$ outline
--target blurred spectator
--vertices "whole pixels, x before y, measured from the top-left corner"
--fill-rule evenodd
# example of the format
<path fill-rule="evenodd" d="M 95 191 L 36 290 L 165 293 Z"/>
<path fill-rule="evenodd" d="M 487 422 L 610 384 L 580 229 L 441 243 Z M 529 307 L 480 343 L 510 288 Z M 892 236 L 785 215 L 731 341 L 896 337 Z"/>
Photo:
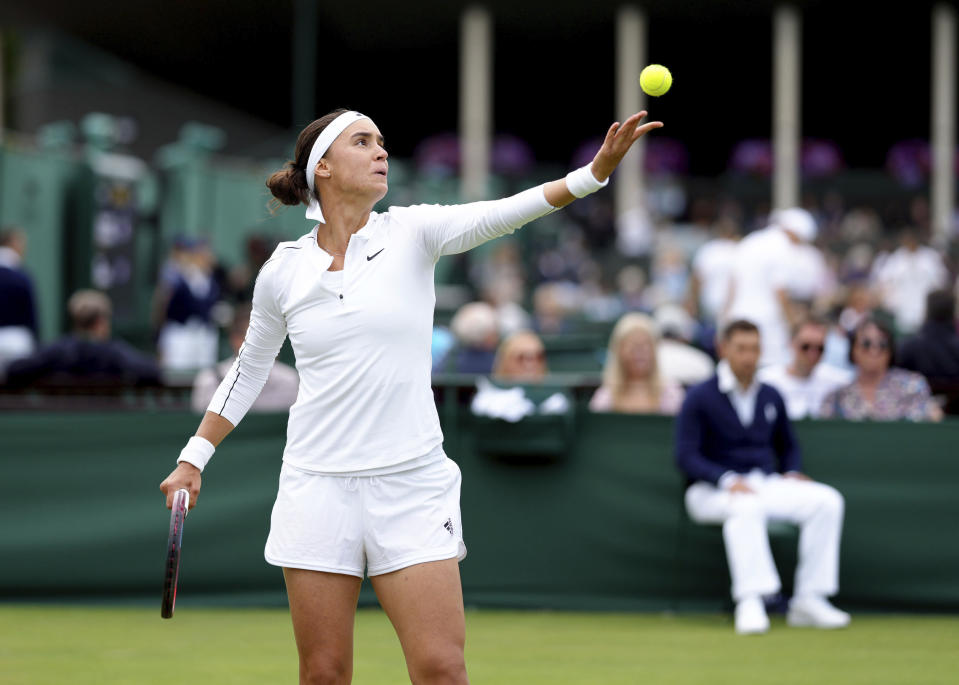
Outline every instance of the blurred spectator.
<path fill-rule="evenodd" d="M 634 312 L 625 314 L 617 323 L 612 332 L 605 364 L 602 384 L 593 395 L 589 405 L 591 410 L 597 412 L 647 413 L 673 415 L 678 411 L 683 399 L 683 391 L 677 382 L 661 377 L 657 360 L 657 350 L 659 335 L 655 322 L 648 316 Z"/>
<path fill-rule="evenodd" d="M 943 394 L 947 399 L 947 413 L 953 413 L 959 403 L 959 336 L 956 324 L 956 297 L 946 289 L 930 292 L 927 298 L 926 320 L 918 332 L 904 341 L 899 350 L 898 359 L 902 368 L 922 374 L 930 384 L 933 394 Z"/>
<path fill-rule="evenodd" d="M 248 302 L 252 300 L 253 289 L 256 277 L 263 265 L 269 258 L 275 246 L 272 241 L 261 235 L 249 235 L 246 240 L 246 257 L 244 262 L 236 265 L 229 270 L 226 281 L 230 299 L 234 302 Z"/>
<path fill-rule="evenodd" d="M 831 392 L 849 383 L 852 379 L 851 372 L 822 363 L 828 329 L 828 322 L 815 318 L 807 318 L 794 326 L 791 344 L 793 358 L 790 364 L 770 366 L 759 370 L 758 377 L 760 381 L 772 386 L 782 395 L 790 419 L 795 420 L 817 417 L 824 398 Z"/>
<path fill-rule="evenodd" d="M 894 338 L 891 328 L 877 318 L 867 318 L 858 325 L 851 335 L 850 356 L 858 374 L 853 382 L 827 395 L 820 410 L 821 417 L 850 419 L 936 421 L 942 419 L 942 412 L 931 396 L 929 384 L 920 374 L 894 367 Z"/>
<path fill-rule="evenodd" d="M 35 351 L 38 337 L 35 297 L 32 280 L 22 266 L 27 247 L 27 238 L 24 231 L 16 227 L 8 227 L 0 231 L 0 375 L 8 362 L 31 355 Z"/>
<path fill-rule="evenodd" d="M 492 373 L 493 379 L 499 381 L 529 383 L 537 383 L 542 381 L 548 372 L 545 348 L 538 335 L 530 331 L 521 331 L 508 336 L 500 345 L 495 356 Z"/>
<path fill-rule="evenodd" d="M 647 279 L 644 270 L 636 264 L 628 264 L 620 269 L 616 277 L 616 282 L 623 309 L 627 311 L 633 311 L 647 308 L 648 303 L 645 293 Z"/>
<path fill-rule="evenodd" d="M 538 285 L 533 292 L 533 327 L 536 332 L 542 335 L 556 335 L 567 331 L 569 324 L 567 318 L 568 312 L 573 308 L 574 286 L 557 282 L 549 282 Z"/>
<path fill-rule="evenodd" d="M 873 246 L 867 243 L 857 243 L 849 247 L 846 251 L 841 260 L 837 275 L 839 281 L 843 284 L 868 281 L 872 265 L 874 251 Z"/>
<path fill-rule="evenodd" d="M 482 378 L 477 379 L 477 393 L 471 402 L 471 410 L 474 414 L 514 422 L 533 414 L 566 414 L 573 408 L 568 394 L 546 388 L 536 388 L 546 377 L 548 370 L 543 343 L 535 333 L 528 331 L 520 331 L 506 338 L 499 346 L 493 368 L 492 381 Z"/>
<path fill-rule="evenodd" d="M 787 289 L 794 315 L 794 322 L 816 310 L 820 310 L 836 292 L 838 285 L 834 270 L 830 268 L 821 250 L 808 243 L 802 243 L 794 246 L 791 268 Z"/>
<path fill-rule="evenodd" d="M 228 359 L 224 360 L 213 367 L 199 371 L 194 379 L 191 403 L 193 410 L 198 413 L 205 413 L 217 389 L 237 359 L 249 325 L 251 309 L 250 304 L 244 304 L 237 307 L 229 331 L 229 341 L 234 354 Z M 257 412 L 287 412 L 296 400 L 298 389 L 298 375 L 295 369 L 276 360 L 262 390 L 252 404 L 250 411 Z"/>
<path fill-rule="evenodd" d="M 191 371 L 215 365 L 217 356 L 218 332 L 212 318 L 212 311 L 220 296 L 220 290 L 213 276 L 214 255 L 204 240 L 179 239 L 163 272 L 153 301 L 160 320 L 158 347 L 161 363 L 164 369 L 175 371 Z"/>
<path fill-rule="evenodd" d="M 696 334 L 696 323 L 685 309 L 676 304 L 666 304 L 657 308 L 654 313 L 654 318 L 660 332 L 661 338 L 657 348 L 657 361 L 660 373 L 663 379 L 687 386 L 701 382 L 712 376 L 715 371 L 715 363 L 710 355 L 690 344 Z"/>
<path fill-rule="evenodd" d="M 866 281 L 854 281 L 848 285 L 846 294 L 845 303 L 838 317 L 838 323 L 847 335 L 863 320 L 868 317 L 877 304 L 875 296 Z"/>
<path fill-rule="evenodd" d="M 524 295 L 524 282 L 518 278 L 502 278 L 488 283 L 482 290 L 483 300 L 491 305 L 496 313 L 500 336 L 505 337 L 521 331 L 528 330 L 532 324 L 532 318 L 520 303 Z"/>
<path fill-rule="evenodd" d="M 155 385 L 160 383 L 159 369 L 155 361 L 121 341 L 111 339 L 112 304 L 107 296 L 95 290 L 80 290 L 73 294 L 68 301 L 68 310 L 73 332 L 31 356 L 11 363 L 7 370 L 8 385 L 20 387 L 41 382 L 71 384 L 90 382 L 120 386 Z"/>
<path fill-rule="evenodd" d="M 915 230 L 906 230 L 901 233 L 900 247 L 879 263 L 874 271 L 873 277 L 882 305 L 894 314 L 896 327 L 900 333 L 911 333 L 918 329 L 925 317 L 926 296 L 933 290 L 946 287 L 948 275 L 941 256 L 935 249 L 921 244 Z"/>
<path fill-rule="evenodd" d="M 850 360 L 849 348 L 850 344 L 849 331 L 842 326 L 839 320 L 839 315 L 835 308 L 828 319 L 828 325 L 825 343 L 825 349 L 821 362 L 835 368 L 850 372 L 854 371 L 854 366 Z"/>
<path fill-rule="evenodd" d="M 741 231 L 739 225 L 731 219 L 722 219 L 713 226 L 713 237 L 698 248 L 693 258 L 688 306 L 691 313 L 705 323 L 714 326 L 726 304 L 737 245 L 740 238 Z"/>
<path fill-rule="evenodd" d="M 492 370 L 497 346 L 499 342 L 499 326 L 496 311 L 492 306 L 484 302 L 471 302 L 460 307 L 454 315 L 450 323 L 450 329 L 455 339 L 455 343 L 443 365 L 443 370 L 451 372 L 489 375 Z"/>
<path fill-rule="evenodd" d="M 434 324 L 431 337 L 431 373 L 441 373 L 446 371 L 446 365 L 449 360 L 449 354 L 456 343 L 455 337 L 451 331 L 445 326 Z"/>
<path fill-rule="evenodd" d="M 726 319 L 748 318 L 760 328 L 762 341 L 762 365 L 788 363 L 789 329 L 796 316 L 789 291 L 798 253 L 797 246 L 814 240 L 817 233 L 816 223 L 811 214 L 802 208 L 792 208 L 775 212 L 770 226 L 746 236 L 737 247 L 735 264 L 732 275 Z"/>
<path fill-rule="evenodd" d="M 682 302 L 687 295 L 689 288 L 689 271 L 685 252 L 678 245 L 665 242 L 656 250 L 651 270 L 652 278 L 647 295 L 652 299 L 654 306 L 670 302 Z"/>

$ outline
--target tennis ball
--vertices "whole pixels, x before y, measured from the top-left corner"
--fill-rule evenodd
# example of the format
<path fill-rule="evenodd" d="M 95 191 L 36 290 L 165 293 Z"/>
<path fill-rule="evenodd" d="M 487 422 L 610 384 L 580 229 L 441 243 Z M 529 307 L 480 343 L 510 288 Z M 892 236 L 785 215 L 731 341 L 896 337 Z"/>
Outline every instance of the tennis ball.
<path fill-rule="evenodd" d="M 642 89 L 646 94 L 653 96 L 660 96 L 666 93 L 670 89 L 672 82 L 672 77 L 670 71 L 662 65 L 653 64 L 644 68 L 641 73 L 639 81 Z"/>

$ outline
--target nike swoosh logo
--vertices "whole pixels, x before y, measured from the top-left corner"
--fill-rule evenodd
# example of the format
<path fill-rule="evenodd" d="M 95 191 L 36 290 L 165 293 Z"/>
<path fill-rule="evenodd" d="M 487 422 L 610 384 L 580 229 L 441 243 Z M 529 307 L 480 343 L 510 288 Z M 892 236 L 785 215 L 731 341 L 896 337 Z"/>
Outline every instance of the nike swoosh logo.
<path fill-rule="evenodd" d="M 380 254 L 385 248 L 381 248 L 379 251 L 370 256 L 367 256 L 367 261 L 370 261 Z"/>

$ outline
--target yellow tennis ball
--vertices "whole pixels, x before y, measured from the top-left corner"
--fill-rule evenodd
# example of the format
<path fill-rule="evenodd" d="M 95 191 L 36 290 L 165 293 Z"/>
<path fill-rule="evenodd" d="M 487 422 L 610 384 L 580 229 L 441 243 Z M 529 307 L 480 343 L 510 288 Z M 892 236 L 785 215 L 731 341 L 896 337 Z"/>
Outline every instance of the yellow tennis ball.
<path fill-rule="evenodd" d="M 672 77 L 670 71 L 662 65 L 653 64 L 644 68 L 641 73 L 639 81 L 642 89 L 646 94 L 653 96 L 660 96 L 666 93 L 670 89 L 672 82 Z"/>

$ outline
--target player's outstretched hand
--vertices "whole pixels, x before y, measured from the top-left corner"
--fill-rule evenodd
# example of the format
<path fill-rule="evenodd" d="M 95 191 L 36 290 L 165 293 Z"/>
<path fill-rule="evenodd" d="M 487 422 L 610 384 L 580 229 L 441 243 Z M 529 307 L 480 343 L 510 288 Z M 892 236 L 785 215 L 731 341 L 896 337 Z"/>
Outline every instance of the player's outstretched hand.
<path fill-rule="evenodd" d="M 160 489 L 166 496 L 166 509 L 172 509 L 174 493 L 183 487 L 190 492 L 190 501 L 189 508 L 192 509 L 196 504 L 201 486 L 201 471 L 195 466 L 185 461 L 180 463 L 160 485 Z"/>
<path fill-rule="evenodd" d="M 649 131 L 663 126 L 663 122 L 655 121 L 641 124 L 641 120 L 648 114 L 645 110 L 633 115 L 621 124 L 617 122 L 611 126 L 600 149 L 595 156 L 592 165 L 593 175 L 600 181 L 604 181 L 610 176 L 634 143 Z"/>

